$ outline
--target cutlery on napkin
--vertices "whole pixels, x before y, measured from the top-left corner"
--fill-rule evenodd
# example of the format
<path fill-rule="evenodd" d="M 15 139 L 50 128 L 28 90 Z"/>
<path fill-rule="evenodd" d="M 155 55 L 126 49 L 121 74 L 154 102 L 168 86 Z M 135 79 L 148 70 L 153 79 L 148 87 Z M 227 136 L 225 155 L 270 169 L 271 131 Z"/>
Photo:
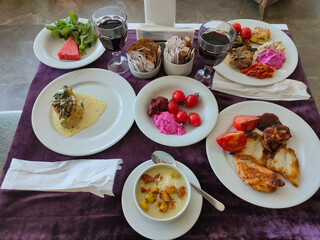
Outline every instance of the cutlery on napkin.
<path fill-rule="evenodd" d="M 121 169 L 122 159 L 90 159 L 72 160 L 53 162 L 27 161 L 13 158 L 10 167 L 7 172 L 1 188 L 2 189 L 27 190 L 42 191 L 77 192 L 90 192 L 100 197 L 104 197 L 104 194 L 114 196 L 113 191 L 113 185 L 116 171 Z"/>
<path fill-rule="evenodd" d="M 290 79 L 286 79 L 274 84 L 265 86 L 251 86 L 238 83 L 232 81 L 227 79 L 218 73 L 216 71 L 213 78 L 212 89 L 216 91 L 222 92 L 237 96 L 248 98 L 266 100 L 280 100 L 284 101 L 305 100 L 310 98 L 310 96 L 307 92 L 307 86 L 302 82 Z"/>

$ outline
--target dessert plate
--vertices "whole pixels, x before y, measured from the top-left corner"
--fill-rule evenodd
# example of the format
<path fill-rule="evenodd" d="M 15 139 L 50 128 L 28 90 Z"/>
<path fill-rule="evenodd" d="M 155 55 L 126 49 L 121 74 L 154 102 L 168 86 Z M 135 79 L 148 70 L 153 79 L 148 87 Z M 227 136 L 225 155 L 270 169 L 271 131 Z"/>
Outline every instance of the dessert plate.
<path fill-rule="evenodd" d="M 310 126 L 300 117 L 293 112 L 281 106 L 272 103 L 257 101 L 246 101 L 232 105 L 220 112 L 216 126 L 206 139 L 206 149 L 209 162 L 214 172 L 219 179 L 229 190 L 242 199 L 250 203 L 260 206 L 270 208 L 288 208 L 300 204 L 308 199 L 319 189 L 320 183 L 320 176 L 317 171 L 320 167 L 320 162 L 315 156 L 320 156 L 320 142 L 317 136 Z M 293 149 L 299 161 L 300 175 L 299 187 L 295 187 L 283 177 L 279 175 L 285 183 L 285 186 L 278 188 L 274 193 L 265 193 L 254 190 L 244 183 L 237 174 L 235 167 L 232 160 L 232 155 L 225 151 L 217 144 L 216 139 L 220 134 L 230 131 L 234 131 L 233 123 L 233 117 L 239 115 L 250 115 L 259 116 L 265 113 L 272 113 L 278 116 L 283 125 L 289 127 L 292 136 L 287 142 L 287 146 Z M 255 130 L 261 134 L 260 130 Z"/>
<path fill-rule="evenodd" d="M 138 176 L 145 168 L 154 164 L 150 159 L 138 166 L 131 172 L 126 181 L 123 188 L 121 202 L 124 215 L 126 219 L 132 228 L 141 235 L 147 238 L 154 239 L 173 239 L 181 236 L 189 231 L 196 222 L 200 214 L 202 207 L 203 200 L 201 195 L 191 188 L 191 196 L 189 205 L 184 214 L 178 220 L 169 223 L 157 222 L 150 221 L 143 217 L 139 212 L 134 202 L 133 193 L 134 182 Z M 200 183 L 192 171 L 186 166 L 180 162 L 176 161 L 178 167 L 185 173 L 189 180 L 191 182 L 200 188 Z"/>
<path fill-rule="evenodd" d="M 92 68 L 88 69 L 77 70 L 63 75 L 54 80 L 43 89 L 37 98 L 33 107 L 32 114 L 32 127 L 38 139 L 48 148 L 58 153 L 71 156 L 79 156 L 90 155 L 104 150 L 118 142 L 130 129 L 134 121 L 133 112 L 133 104 L 136 96 L 134 91 L 130 84 L 121 76 L 110 71 Z M 98 98 L 106 102 L 107 108 L 100 117 L 94 124 L 70 137 L 66 137 L 60 134 L 55 130 L 51 121 L 51 111 L 53 111 L 51 104 L 51 98 L 64 84 L 72 87 L 75 92 L 87 94 Z"/>
<path fill-rule="evenodd" d="M 137 124 L 141 131 L 149 138 L 154 141 L 163 145 L 180 147 L 181 146 L 187 146 L 200 141 L 206 137 L 211 131 L 215 125 L 218 115 L 218 106 L 215 98 L 212 92 L 203 84 L 191 78 L 182 76 L 165 76 L 152 81 L 145 86 L 138 94 L 134 106 L 134 116 Z M 151 99 L 156 97 L 161 96 L 171 99 L 172 93 L 176 90 L 181 90 L 187 95 L 195 93 L 199 93 L 199 104 L 193 108 L 180 107 L 180 109 L 184 109 L 188 113 L 195 112 L 199 114 L 201 118 L 201 123 L 197 128 L 189 124 L 185 124 L 186 134 L 180 136 L 175 134 L 171 135 L 166 135 L 160 132 L 155 125 L 152 118 L 147 115 L 147 110 Z"/>
<path fill-rule="evenodd" d="M 48 66 L 55 68 L 62 69 L 70 69 L 79 68 L 87 65 L 91 63 L 100 57 L 104 53 L 105 49 L 98 38 L 97 41 L 93 46 L 85 49 L 87 55 L 81 55 L 81 59 L 77 61 L 71 60 L 60 60 L 57 55 L 58 52 L 64 43 L 65 41 L 56 35 L 51 38 L 51 31 L 45 28 L 37 35 L 33 45 L 34 52 L 39 61 L 40 61 Z M 79 22 L 86 23 L 89 19 L 79 18 Z"/>
<path fill-rule="evenodd" d="M 263 86 L 273 84 L 281 81 L 287 78 L 295 69 L 297 65 L 298 61 L 298 54 L 296 46 L 288 35 L 278 28 L 267 23 L 255 20 L 243 19 L 238 20 L 233 20 L 228 22 L 232 24 L 237 22 L 241 24 L 241 27 L 248 27 L 252 29 L 255 27 L 267 28 L 271 31 L 270 41 L 281 41 L 285 48 L 285 54 L 286 60 L 281 68 L 275 71 L 273 75 L 273 78 L 259 79 L 255 77 L 250 77 L 246 75 L 241 73 L 236 67 L 233 67 L 225 63 L 226 60 L 213 68 L 223 76 L 235 82 L 241 83 L 246 85 L 259 86 Z M 252 43 L 253 47 L 257 47 L 260 45 Z"/>

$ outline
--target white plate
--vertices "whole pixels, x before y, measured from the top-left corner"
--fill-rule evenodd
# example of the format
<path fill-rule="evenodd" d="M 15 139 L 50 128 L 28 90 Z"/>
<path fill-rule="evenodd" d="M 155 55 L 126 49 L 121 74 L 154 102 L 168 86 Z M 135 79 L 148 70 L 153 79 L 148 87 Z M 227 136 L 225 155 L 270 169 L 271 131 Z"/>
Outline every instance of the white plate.
<path fill-rule="evenodd" d="M 32 126 L 35 133 L 39 140 L 48 148 L 58 153 L 71 156 L 79 156 L 90 155 L 104 150 L 116 143 L 128 132 L 134 122 L 133 111 L 133 103 L 136 96 L 134 91 L 129 83 L 119 75 L 107 70 L 94 69 L 86 69 L 78 70 L 65 74 L 54 80 L 44 88 L 37 98 L 33 107 L 32 114 Z M 52 125 L 50 115 L 52 110 L 51 105 L 51 98 L 63 85 L 67 85 L 73 88 L 75 92 L 88 94 L 101 99 L 107 103 L 107 107 L 96 123 L 70 137 L 66 137 L 59 134 Z"/>
<path fill-rule="evenodd" d="M 181 236 L 190 230 L 197 220 L 200 214 L 202 208 L 202 204 L 203 200 L 201 195 L 197 193 L 193 188 L 191 191 L 191 196 L 189 205 L 185 213 L 181 217 L 181 218 L 173 222 L 167 223 L 159 223 L 147 220 L 140 214 L 134 202 L 133 193 L 132 188 L 133 190 L 134 183 L 139 174 L 147 167 L 155 163 L 150 160 L 141 164 L 134 169 L 128 177 L 125 183 L 123 188 L 121 201 L 122 205 L 123 212 L 126 219 L 132 228 L 141 235 L 147 238 L 154 239 L 173 239 Z M 189 180 L 191 182 L 200 188 L 200 183 L 192 171 L 186 166 L 180 162 L 176 161 L 178 167 L 185 173 Z"/>
<path fill-rule="evenodd" d="M 85 49 L 87 55 L 81 55 L 81 59 L 77 61 L 71 60 L 60 60 L 57 55 L 58 52 L 61 48 L 65 41 L 64 39 L 59 38 L 57 34 L 51 38 L 51 31 L 45 28 L 37 35 L 37 36 L 34 42 L 33 49 L 34 47 L 34 52 L 38 60 L 51 67 L 61 69 L 71 69 L 78 68 L 82 67 L 91 63 L 100 57 L 104 53 L 105 49 L 98 38 L 97 41 L 92 47 Z M 88 19 L 79 18 L 79 22 L 86 23 Z"/>
<path fill-rule="evenodd" d="M 259 206 L 270 208 L 285 208 L 297 205 L 307 200 L 319 189 L 320 183 L 320 174 L 319 176 L 320 162 L 317 156 L 320 156 L 320 142 L 317 136 L 310 126 L 301 118 L 291 111 L 281 106 L 272 103 L 256 101 L 247 101 L 232 105 L 221 112 L 218 118 L 217 125 L 207 138 L 206 145 L 207 155 L 211 166 L 214 172 L 221 182 L 232 192 L 239 197 L 246 201 Z M 288 181 L 282 177 L 285 183 L 285 186 L 277 189 L 274 193 L 264 193 L 253 190 L 243 182 L 237 174 L 235 167 L 232 161 L 232 156 L 226 151 L 225 151 L 217 144 L 216 139 L 219 135 L 226 132 L 235 130 L 232 123 L 234 115 L 261 115 L 266 112 L 276 114 L 282 123 L 290 128 L 292 136 L 287 142 L 287 146 L 294 150 L 299 160 L 300 172 L 300 180 L 299 187 L 295 187 Z"/>
<path fill-rule="evenodd" d="M 134 110 L 134 114 L 136 122 L 141 131 L 150 139 L 158 143 L 169 146 L 185 146 L 193 144 L 205 138 L 213 128 L 216 122 L 218 115 L 218 106 L 215 98 L 211 91 L 201 83 L 191 78 L 180 76 L 165 76 L 152 81 L 145 86 L 138 94 L 135 103 Z M 199 93 L 199 102 L 197 106 L 193 108 L 180 107 L 180 109 L 184 109 L 188 113 L 195 112 L 199 114 L 201 118 L 201 125 L 195 128 L 188 123 L 184 126 L 187 133 L 181 136 L 177 135 L 165 135 L 160 132 L 155 125 L 152 118 L 147 115 L 147 110 L 151 99 L 156 97 L 161 96 L 171 99 L 172 93 L 176 90 L 181 90 L 187 95 L 195 93 Z"/>
<path fill-rule="evenodd" d="M 273 77 L 274 78 L 258 79 L 255 77 L 251 77 L 247 76 L 232 68 L 223 62 L 215 67 L 214 68 L 215 70 L 225 77 L 233 81 L 244 84 L 249 85 L 256 86 L 260 86 L 269 85 L 274 83 L 279 82 L 287 78 L 295 69 L 297 65 L 298 61 L 298 53 L 295 45 L 289 36 L 278 28 L 267 23 L 255 20 L 241 19 L 237 20 L 233 20 L 228 22 L 232 24 L 237 22 L 241 24 L 241 27 L 248 27 L 252 29 L 255 27 L 269 28 L 271 33 L 270 41 L 277 40 L 282 42 L 285 48 L 285 52 L 286 60 L 281 68 L 274 72 Z M 254 46 L 259 46 L 259 44 L 251 44 Z"/>

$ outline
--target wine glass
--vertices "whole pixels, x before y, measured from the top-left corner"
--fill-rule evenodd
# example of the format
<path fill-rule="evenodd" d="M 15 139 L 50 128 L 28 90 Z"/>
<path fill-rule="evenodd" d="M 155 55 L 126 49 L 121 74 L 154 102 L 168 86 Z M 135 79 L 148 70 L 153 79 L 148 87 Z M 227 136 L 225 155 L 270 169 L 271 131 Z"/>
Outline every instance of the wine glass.
<path fill-rule="evenodd" d="M 128 61 L 126 57 L 121 55 L 121 50 L 124 46 L 127 40 L 128 27 L 127 24 L 127 15 L 125 11 L 121 8 L 116 6 L 106 6 L 96 11 L 92 14 L 91 19 L 93 27 L 99 38 L 102 44 L 107 50 L 112 51 L 113 58 L 108 62 L 107 69 L 113 72 L 120 74 L 124 73 L 129 70 Z"/>
<path fill-rule="evenodd" d="M 201 82 L 208 87 L 211 88 L 212 84 L 213 72 L 213 67 L 221 63 L 225 58 L 232 47 L 236 37 L 236 32 L 232 25 L 226 22 L 218 20 L 212 20 L 202 24 L 199 30 L 198 35 L 198 52 L 200 60 L 204 63 L 204 69 L 198 70 L 194 77 L 197 80 Z"/>

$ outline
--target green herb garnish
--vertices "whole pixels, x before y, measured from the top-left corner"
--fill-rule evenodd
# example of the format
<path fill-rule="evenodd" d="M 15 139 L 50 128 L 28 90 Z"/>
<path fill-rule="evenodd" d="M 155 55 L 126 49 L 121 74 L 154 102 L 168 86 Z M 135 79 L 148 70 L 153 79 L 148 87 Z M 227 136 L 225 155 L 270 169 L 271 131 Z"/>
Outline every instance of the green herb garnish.
<path fill-rule="evenodd" d="M 85 24 L 78 21 L 78 15 L 71 11 L 69 17 L 56 21 L 52 24 L 45 24 L 46 28 L 51 31 L 51 36 L 58 34 L 60 38 L 66 40 L 70 37 L 72 37 L 79 47 L 79 51 L 81 55 L 86 54 L 85 48 L 93 46 L 97 39 L 97 35 L 92 26 L 90 20 Z"/>

